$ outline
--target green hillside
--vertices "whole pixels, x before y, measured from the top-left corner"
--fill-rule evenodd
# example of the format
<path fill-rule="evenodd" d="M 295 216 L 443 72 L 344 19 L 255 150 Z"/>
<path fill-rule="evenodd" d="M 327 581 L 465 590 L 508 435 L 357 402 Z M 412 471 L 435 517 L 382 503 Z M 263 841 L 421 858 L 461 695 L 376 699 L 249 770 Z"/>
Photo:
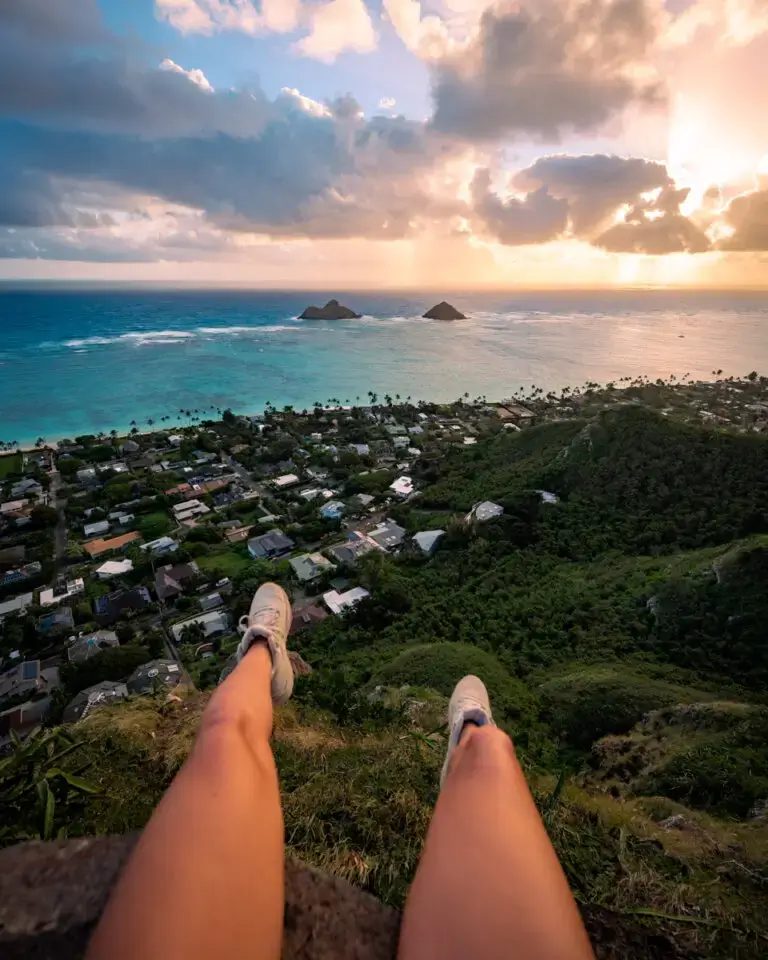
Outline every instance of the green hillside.
<path fill-rule="evenodd" d="M 434 556 L 369 554 L 348 575 L 373 594 L 344 618 L 332 617 L 292 642 L 314 672 L 297 680 L 294 702 L 277 714 L 276 751 L 285 805 L 287 835 L 293 852 L 397 904 L 406 894 L 436 795 L 444 748 L 443 710 L 454 683 L 468 671 L 485 677 L 501 725 L 512 735 L 578 900 L 627 914 L 673 937 L 690 956 L 735 960 L 765 956 L 768 944 L 764 905 L 768 875 L 768 726 L 768 439 L 692 426 L 639 407 L 617 407 L 598 414 L 490 437 L 464 449 L 421 458 L 414 473 L 420 495 L 390 512 L 410 532 L 441 526 L 447 532 Z M 75 834 L 141 827 L 189 748 L 205 693 L 178 705 L 146 700 L 98 712 L 69 732 L 83 743 L 89 778 L 105 790 L 97 799 L 57 810 L 58 824 Z M 260 579 L 233 570 L 235 613 L 243 612 Z M 486 523 L 464 521 L 474 503 L 488 498 L 505 506 L 504 516 Z M 541 490 L 557 494 L 558 503 L 544 502 Z M 287 577 L 282 565 L 271 574 Z"/>

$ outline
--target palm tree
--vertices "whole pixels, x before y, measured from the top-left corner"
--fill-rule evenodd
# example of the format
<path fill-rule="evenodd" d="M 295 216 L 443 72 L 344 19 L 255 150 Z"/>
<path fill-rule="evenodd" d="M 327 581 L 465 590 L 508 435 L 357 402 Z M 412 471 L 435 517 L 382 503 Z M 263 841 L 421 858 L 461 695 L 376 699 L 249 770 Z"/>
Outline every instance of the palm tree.
<path fill-rule="evenodd" d="M 35 443 L 35 448 L 40 448 L 44 446 L 46 441 L 44 437 L 38 437 Z"/>

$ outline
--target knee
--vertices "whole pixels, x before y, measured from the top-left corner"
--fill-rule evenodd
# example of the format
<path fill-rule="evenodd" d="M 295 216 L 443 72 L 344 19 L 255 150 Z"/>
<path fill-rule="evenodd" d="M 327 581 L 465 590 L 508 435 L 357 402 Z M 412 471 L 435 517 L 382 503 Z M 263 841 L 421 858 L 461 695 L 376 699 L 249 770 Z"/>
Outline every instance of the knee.
<path fill-rule="evenodd" d="M 455 766 L 473 776 L 480 771 L 490 772 L 506 770 L 514 760 L 515 754 L 512 742 L 508 735 L 495 726 L 477 727 L 471 726 L 466 728 L 456 753 Z"/>

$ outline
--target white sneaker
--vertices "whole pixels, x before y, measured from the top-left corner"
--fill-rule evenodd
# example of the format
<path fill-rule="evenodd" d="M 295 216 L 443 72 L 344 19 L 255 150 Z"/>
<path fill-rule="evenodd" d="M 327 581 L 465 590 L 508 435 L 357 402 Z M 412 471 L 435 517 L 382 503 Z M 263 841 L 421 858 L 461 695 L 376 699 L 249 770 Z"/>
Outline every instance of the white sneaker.
<path fill-rule="evenodd" d="M 441 788 L 447 775 L 451 759 L 467 723 L 472 723 L 478 726 L 494 725 L 487 690 L 482 681 L 476 676 L 468 675 L 458 682 L 451 697 L 448 710 L 449 741 L 446 756 L 441 775 Z"/>
<path fill-rule="evenodd" d="M 241 661 L 253 644 L 264 640 L 270 652 L 272 663 L 272 677 L 271 686 L 272 700 L 275 705 L 285 704 L 290 698 L 293 690 L 294 676 L 293 669 L 287 653 L 287 639 L 292 621 L 292 613 L 289 599 L 286 593 L 278 584 L 266 583 L 261 586 L 254 596 L 249 615 L 240 618 L 239 628 L 243 634 L 236 653 L 237 663 Z"/>

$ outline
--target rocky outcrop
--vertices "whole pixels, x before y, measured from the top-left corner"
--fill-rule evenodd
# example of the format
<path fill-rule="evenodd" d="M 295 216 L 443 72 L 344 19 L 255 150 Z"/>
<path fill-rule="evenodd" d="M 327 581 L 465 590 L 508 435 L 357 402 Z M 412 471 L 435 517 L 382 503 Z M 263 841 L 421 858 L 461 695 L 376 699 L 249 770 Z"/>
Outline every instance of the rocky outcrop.
<path fill-rule="evenodd" d="M 424 314 L 424 318 L 429 319 L 445 321 L 463 320 L 467 318 L 452 305 L 443 300 L 442 302 L 436 305 Z"/>
<path fill-rule="evenodd" d="M 362 315 L 354 312 L 349 308 L 342 305 L 335 299 L 331 299 L 324 307 L 309 306 L 299 317 L 299 319 L 317 319 L 328 320 L 351 319 L 359 319 Z"/>
<path fill-rule="evenodd" d="M 81 960 L 91 932 L 102 911 L 119 872 L 138 837 L 134 834 L 116 837 L 86 838 L 54 843 L 26 843 L 0 851 L 0 955 L 5 960 Z M 283 960 L 395 960 L 400 924 L 400 913 L 344 881 L 289 859 L 286 863 L 285 916 Z M 586 906 L 581 911 L 598 960 L 682 960 L 683 956 L 666 936 L 648 932 L 631 920 L 601 908 Z"/>

